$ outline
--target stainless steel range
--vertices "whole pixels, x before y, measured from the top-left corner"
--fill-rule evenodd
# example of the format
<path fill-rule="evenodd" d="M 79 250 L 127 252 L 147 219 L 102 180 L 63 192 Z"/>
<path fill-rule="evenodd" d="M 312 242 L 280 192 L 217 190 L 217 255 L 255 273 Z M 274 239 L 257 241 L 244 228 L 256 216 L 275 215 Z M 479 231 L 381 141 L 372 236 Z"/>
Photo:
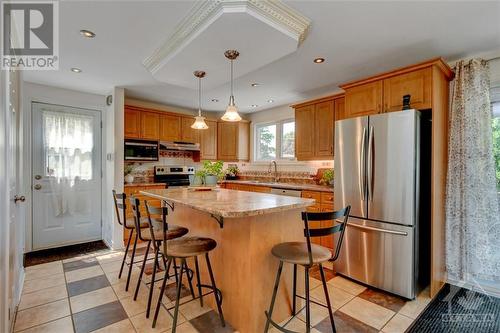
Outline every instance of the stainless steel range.
<path fill-rule="evenodd" d="M 195 171 L 195 168 L 191 166 L 181 166 L 168 165 L 164 166 L 154 166 L 154 183 L 166 183 L 168 187 L 183 186 L 189 186 L 189 175 L 194 175 Z"/>

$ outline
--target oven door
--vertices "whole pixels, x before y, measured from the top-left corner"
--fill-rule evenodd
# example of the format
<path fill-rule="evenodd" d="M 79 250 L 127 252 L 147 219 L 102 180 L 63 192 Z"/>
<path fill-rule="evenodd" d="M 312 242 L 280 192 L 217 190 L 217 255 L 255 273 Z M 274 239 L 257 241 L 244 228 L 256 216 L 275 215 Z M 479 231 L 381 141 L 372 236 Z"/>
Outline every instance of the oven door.
<path fill-rule="evenodd" d="M 125 140 L 124 155 L 125 161 L 158 161 L 159 157 L 159 150 L 157 141 L 149 141 L 129 140 Z"/>

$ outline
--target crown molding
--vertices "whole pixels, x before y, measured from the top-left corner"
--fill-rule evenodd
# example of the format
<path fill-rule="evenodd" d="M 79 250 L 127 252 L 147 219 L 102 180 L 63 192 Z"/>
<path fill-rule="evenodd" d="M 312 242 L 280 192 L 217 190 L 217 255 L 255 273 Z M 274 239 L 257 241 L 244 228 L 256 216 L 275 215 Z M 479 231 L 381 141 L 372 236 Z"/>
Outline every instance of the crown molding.
<path fill-rule="evenodd" d="M 174 32 L 165 42 L 143 61 L 143 64 L 153 75 L 166 63 L 170 60 L 216 20 L 223 15 L 234 13 L 246 13 L 267 24 L 297 41 L 297 48 L 303 42 L 307 35 L 308 30 L 311 23 L 309 19 L 279 0 L 218 0 L 206 1 L 202 0 L 197 2 L 182 21 L 178 25 Z"/>

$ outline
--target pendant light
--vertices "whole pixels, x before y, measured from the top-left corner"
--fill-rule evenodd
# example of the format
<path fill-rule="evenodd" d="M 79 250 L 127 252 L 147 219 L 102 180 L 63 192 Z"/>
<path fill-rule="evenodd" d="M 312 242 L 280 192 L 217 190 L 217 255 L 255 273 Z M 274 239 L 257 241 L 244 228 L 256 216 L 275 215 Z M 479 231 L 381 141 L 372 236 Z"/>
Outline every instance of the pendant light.
<path fill-rule="evenodd" d="M 229 99 L 229 103 L 224 114 L 221 119 L 224 121 L 235 122 L 239 121 L 242 119 L 238 113 L 238 107 L 235 105 L 233 91 L 233 61 L 239 56 L 239 52 L 235 50 L 227 50 L 224 54 L 226 58 L 230 60 L 231 65 L 230 69 L 231 83 L 231 94 Z"/>
<path fill-rule="evenodd" d="M 195 71 L 193 74 L 197 77 L 199 82 L 198 86 L 199 104 L 198 112 L 198 116 L 195 116 L 195 121 L 191 126 L 191 128 L 196 129 L 208 129 L 208 125 L 205 123 L 205 119 L 206 118 L 201 115 L 201 79 L 207 74 L 203 71 Z"/>

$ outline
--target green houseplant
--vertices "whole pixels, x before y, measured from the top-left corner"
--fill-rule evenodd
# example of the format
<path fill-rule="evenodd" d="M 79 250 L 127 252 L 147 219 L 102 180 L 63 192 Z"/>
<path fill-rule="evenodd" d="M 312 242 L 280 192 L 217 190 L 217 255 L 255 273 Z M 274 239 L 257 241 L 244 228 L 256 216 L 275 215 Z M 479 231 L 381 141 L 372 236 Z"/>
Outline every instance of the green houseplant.
<path fill-rule="evenodd" d="M 225 171 L 226 179 L 236 179 L 238 175 L 239 171 L 239 169 L 237 165 L 229 165 L 227 169 Z"/>
<path fill-rule="evenodd" d="M 326 185 L 333 185 L 334 175 L 334 170 L 332 169 L 328 169 L 330 170 L 326 170 L 323 174 L 321 181 L 323 183 Z"/>
<path fill-rule="evenodd" d="M 134 179 L 134 177 L 131 173 L 135 170 L 135 166 L 132 164 L 125 164 L 124 167 L 124 179 L 126 183 L 133 183 Z"/>
<path fill-rule="evenodd" d="M 205 185 L 210 186 L 214 186 L 218 183 L 216 182 L 223 177 L 223 161 L 217 161 L 213 162 L 209 161 L 204 161 L 203 164 L 203 170 L 205 173 L 204 177 L 204 181 Z"/>

